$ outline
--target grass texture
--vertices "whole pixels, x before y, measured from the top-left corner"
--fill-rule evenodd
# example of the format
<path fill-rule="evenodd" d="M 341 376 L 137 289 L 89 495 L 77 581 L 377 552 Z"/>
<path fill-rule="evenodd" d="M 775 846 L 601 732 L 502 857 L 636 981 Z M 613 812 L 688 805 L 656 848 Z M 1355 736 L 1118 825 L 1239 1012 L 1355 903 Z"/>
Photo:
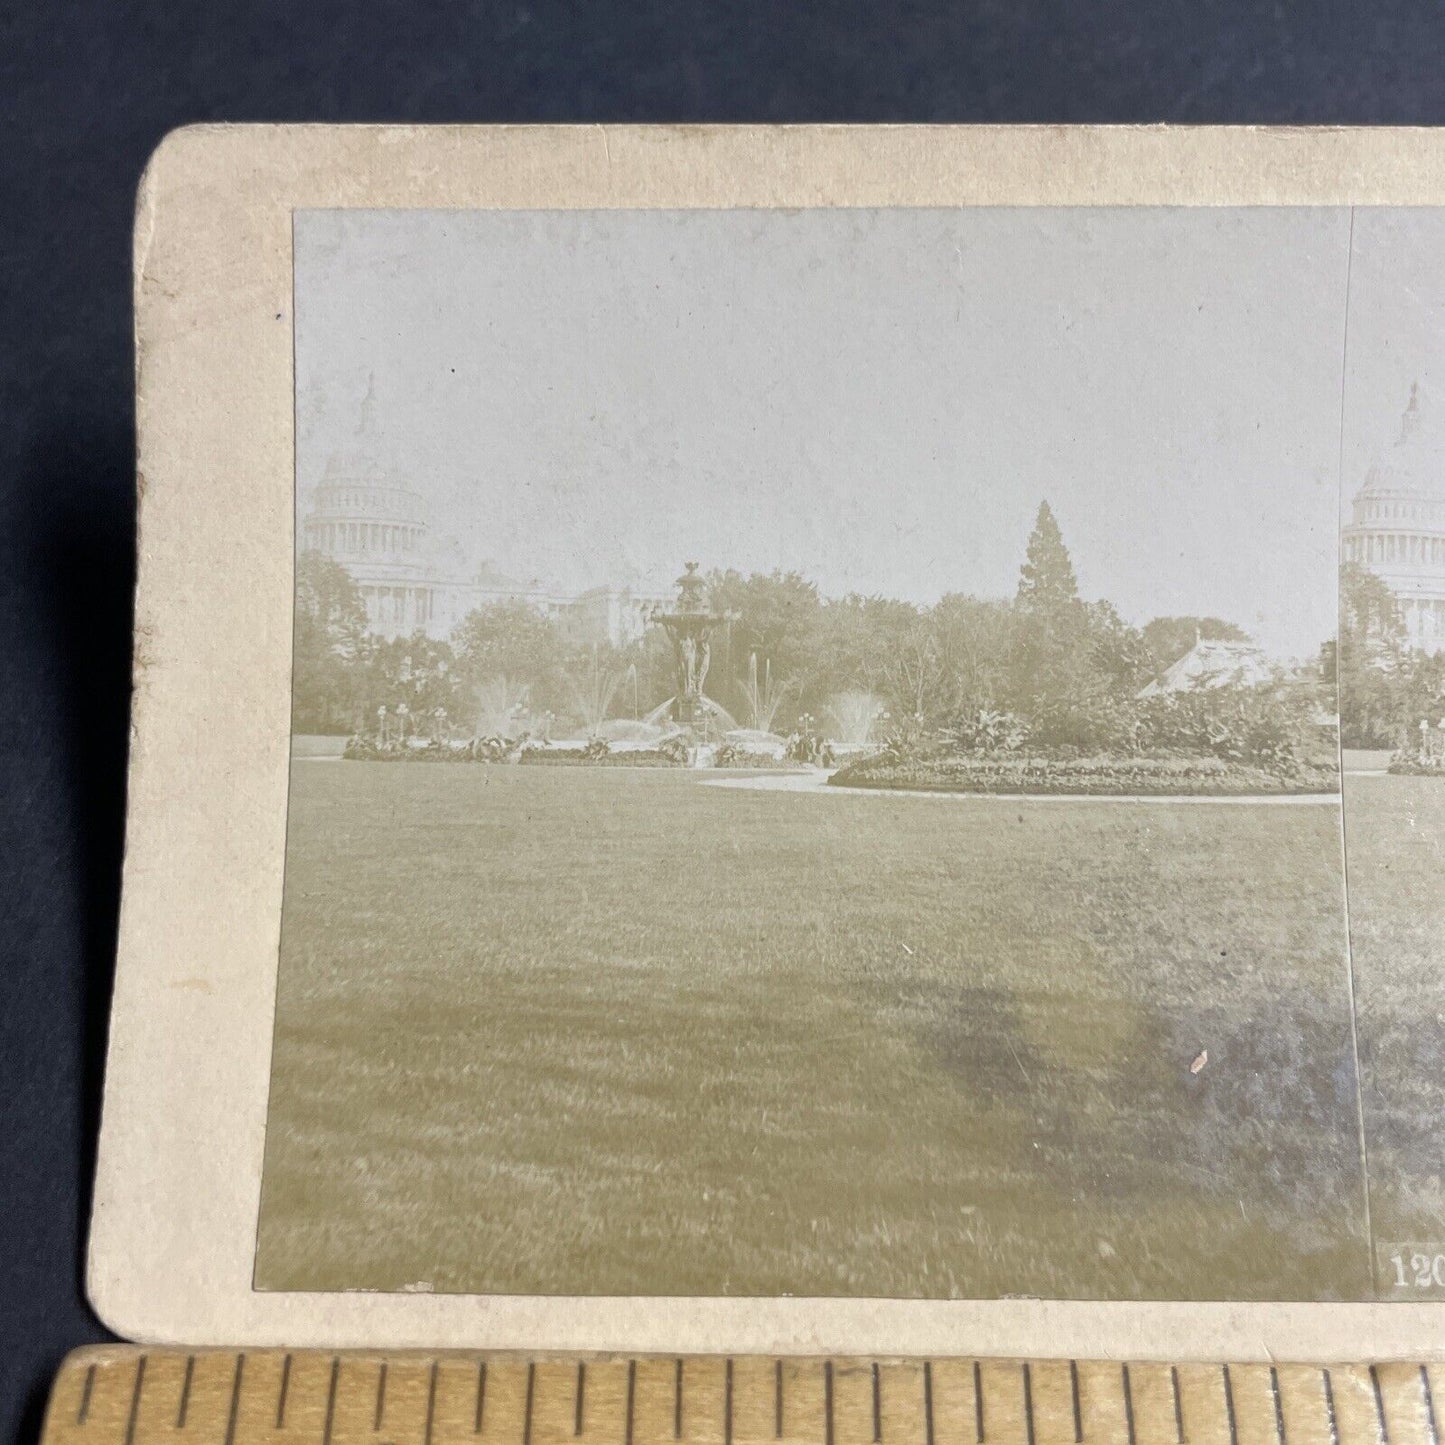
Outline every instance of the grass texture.
<path fill-rule="evenodd" d="M 562 1293 L 1250 1299 L 1365 1297 L 1370 1288 L 1348 989 L 1339 811 L 1334 807 L 1140 804 L 791 794 L 703 787 L 690 772 L 297 762 L 293 769 L 277 1022 L 256 1277 L 260 1288 Z M 1394 903 L 1381 899 L 1373 933 L 1390 944 Z"/>

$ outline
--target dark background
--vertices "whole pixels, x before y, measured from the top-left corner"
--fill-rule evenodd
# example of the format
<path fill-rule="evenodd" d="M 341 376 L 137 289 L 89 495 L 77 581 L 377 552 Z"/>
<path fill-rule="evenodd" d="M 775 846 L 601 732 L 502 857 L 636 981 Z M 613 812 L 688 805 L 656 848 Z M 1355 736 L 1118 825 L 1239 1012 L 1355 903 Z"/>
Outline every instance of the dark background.
<path fill-rule="evenodd" d="M 453 4 L 134 0 L 66 4 L 5 0 L 0 9 L 0 528 L 0 1052 L 0 1441 L 33 1445 L 48 1376 L 68 1348 L 107 1337 L 82 1300 L 83 1242 L 100 1093 L 122 840 L 134 538 L 130 238 L 134 186 L 148 154 L 168 128 L 192 121 L 937 121 L 1438 124 L 1445 120 L 1445 15 L 1439 0 L 1225 0 L 958 0 L 844 0 L 738 0 L 716 5 L 648 0 L 456 0 Z"/>

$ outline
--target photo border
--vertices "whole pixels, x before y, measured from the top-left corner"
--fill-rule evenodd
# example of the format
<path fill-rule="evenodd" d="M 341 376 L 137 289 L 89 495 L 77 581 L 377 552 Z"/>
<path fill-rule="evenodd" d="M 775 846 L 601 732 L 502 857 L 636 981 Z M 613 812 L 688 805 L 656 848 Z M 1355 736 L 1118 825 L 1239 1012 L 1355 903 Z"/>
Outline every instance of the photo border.
<path fill-rule="evenodd" d="M 120 941 L 88 1272 L 89 1299 L 109 1326 L 127 1338 L 198 1345 L 440 1347 L 649 1352 L 967 1354 L 1232 1360 L 1445 1357 L 1445 1303 L 1285 1303 L 593 1297 L 261 1292 L 252 1287 L 278 958 L 289 763 L 294 546 L 294 385 L 291 222 L 294 209 L 618 209 L 1038 206 L 1445 206 L 1445 133 L 1430 131 L 1007 127 L 199 126 L 171 133 L 151 158 L 138 194 L 134 252 L 139 521 L 132 744 Z"/>

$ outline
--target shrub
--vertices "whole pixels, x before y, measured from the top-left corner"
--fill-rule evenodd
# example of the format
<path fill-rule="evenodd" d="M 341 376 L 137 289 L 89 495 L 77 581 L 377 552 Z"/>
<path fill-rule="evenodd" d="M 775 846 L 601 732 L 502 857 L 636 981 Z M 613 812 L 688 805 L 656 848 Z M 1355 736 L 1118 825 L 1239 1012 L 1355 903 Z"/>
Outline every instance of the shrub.
<path fill-rule="evenodd" d="M 786 767 L 788 762 L 786 752 L 781 760 L 774 752 L 750 750 L 738 743 L 725 741 L 718 746 L 714 754 L 714 766 L 722 768 L 747 768 L 776 769 Z"/>
<path fill-rule="evenodd" d="M 345 760 L 380 762 L 421 762 L 466 761 L 469 753 L 455 749 L 446 741 L 410 739 L 405 741 L 394 740 L 383 744 L 362 736 L 355 736 L 348 740 L 342 755 Z"/>
<path fill-rule="evenodd" d="M 987 753 L 1016 751 L 1029 739 L 1028 725 L 1014 713 L 998 711 L 987 707 L 980 707 L 958 715 L 945 729 L 945 734 L 959 751 Z"/>
<path fill-rule="evenodd" d="M 689 760 L 689 749 L 687 743 L 681 736 L 675 734 L 661 740 L 658 745 L 656 751 L 662 756 L 680 765 L 685 765 Z"/>
<path fill-rule="evenodd" d="M 618 767 L 628 768 L 643 767 L 677 767 L 680 760 L 675 756 L 656 749 L 639 749 L 603 754 L 580 747 L 524 748 L 518 755 L 517 762 L 522 765 L 537 767 L 583 768 L 588 769 Z"/>
<path fill-rule="evenodd" d="M 1091 693 L 1083 695 L 1041 698 L 1027 718 L 1028 741 L 1031 746 L 1074 753 L 1110 752 L 1133 753 L 1139 746 L 1139 703 L 1132 697 L 1117 697 L 1104 693 Z"/>
<path fill-rule="evenodd" d="M 342 755 L 345 760 L 370 761 L 389 761 L 401 759 L 401 749 L 394 747 L 381 747 L 371 738 L 359 735 L 354 735 L 347 739 Z"/>
<path fill-rule="evenodd" d="M 904 760 L 938 751 L 940 740 L 928 725 L 922 713 L 911 713 L 891 719 L 883 740 L 882 754 L 894 759 Z"/>
<path fill-rule="evenodd" d="M 496 735 L 474 739 L 471 744 L 468 752 L 473 760 L 496 763 L 507 761 L 513 754 L 515 745 L 502 737 Z"/>
<path fill-rule="evenodd" d="M 1256 766 L 1286 775 L 1310 762 L 1323 761 L 1327 750 L 1311 717 L 1311 699 L 1271 687 L 1230 687 L 1161 694 L 1140 701 L 1136 748 L 1141 751 L 1209 756 Z"/>
<path fill-rule="evenodd" d="M 1445 777 L 1445 757 L 1425 754 L 1417 749 L 1401 749 L 1394 753 L 1389 762 L 1387 770 L 1391 775 L 1434 777 Z"/>
<path fill-rule="evenodd" d="M 589 738 L 582 751 L 582 756 L 589 761 L 595 761 L 606 758 L 610 753 L 611 749 L 609 743 L 605 738 L 594 736 Z"/>

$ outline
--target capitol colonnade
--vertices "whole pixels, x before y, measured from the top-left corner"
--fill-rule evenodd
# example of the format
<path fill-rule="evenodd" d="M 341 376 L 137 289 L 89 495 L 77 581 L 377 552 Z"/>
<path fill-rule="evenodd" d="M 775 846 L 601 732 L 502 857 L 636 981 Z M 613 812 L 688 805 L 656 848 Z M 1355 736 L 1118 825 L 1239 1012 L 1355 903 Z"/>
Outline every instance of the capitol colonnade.
<path fill-rule="evenodd" d="M 389 639 L 421 632 L 440 640 L 448 638 L 458 623 L 475 607 L 496 602 L 521 602 L 558 621 L 568 639 L 579 646 L 606 641 L 618 646 L 637 641 L 645 632 L 652 609 L 666 600 L 666 595 L 625 587 L 597 586 L 577 594 L 558 594 L 535 582 L 519 583 L 486 568 L 468 570 L 447 541 L 432 534 L 422 496 L 409 488 L 384 479 L 372 467 L 338 458 L 311 494 L 309 507 L 300 524 L 301 550 L 313 550 L 346 568 L 366 608 L 368 630 Z"/>
<path fill-rule="evenodd" d="M 1438 566 L 1445 565 L 1445 536 L 1427 535 L 1408 533 L 1373 533 L 1363 536 L 1347 536 L 1343 559 L 1369 566 L 1396 562 Z"/>
<path fill-rule="evenodd" d="M 366 608 L 369 628 L 382 635 L 395 636 L 430 630 L 441 621 L 449 628 L 452 620 L 438 618 L 438 585 L 427 555 L 428 529 L 422 497 L 408 488 L 384 481 L 332 474 L 314 490 L 311 507 L 302 524 L 302 545 L 344 565 L 355 583 Z"/>

